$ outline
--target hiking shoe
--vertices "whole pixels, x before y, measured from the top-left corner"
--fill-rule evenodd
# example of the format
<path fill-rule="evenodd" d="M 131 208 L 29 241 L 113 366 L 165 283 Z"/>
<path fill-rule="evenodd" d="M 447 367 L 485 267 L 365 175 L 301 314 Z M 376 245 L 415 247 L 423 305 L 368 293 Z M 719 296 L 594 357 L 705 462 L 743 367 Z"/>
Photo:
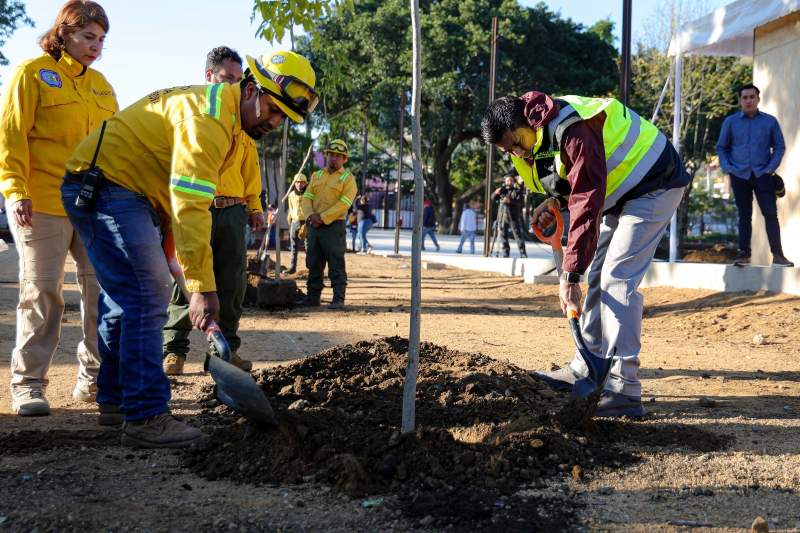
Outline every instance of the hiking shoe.
<path fill-rule="evenodd" d="M 781 255 L 773 255 L 772 266 L 787 267 L 789 268 L 794 267 L 794 263 L 788 260 L 785 256 Z"/>
<path fill-rule="evenodd" d="M 147 419 L 133 422 L 127 421 L 123 424 L 121 441 L 122 445 L 146 448 L 187 448 L 201 444 L 207 436 L 200 430 L 173 417 L 168 411 Z"/>
<path fill-rule="evenodd" d="M 251 371 L 253 364 L 251 361 L 242 358 L 236 353 L 232 353 L 230 359 L 230 363 L 235 366 L 247 372 Z"/>
<path fill-rule="evenodd" d="M 743 252 L 739 252 L 732 263 L 736 266 L 742 266 L 750 264 L 750 253 Z"/>
<path fill-rule="evenodd" d="M 164 371 L 167 376 L 177 376 L 182 375 L 186 357 L 187 356 L 175 353 L 169 353 L 165 355 L 163 363 Z"/>
<path fill-rule="evenodd" d="M 12 399 L 12 411 L 21 416 L 44 416 L 50 414 L 50 406 L 41 388 L 12 387 L 11 391 Z"/>
<path fill-rule="evenodd" d="M 642 404 L 640 396 L 635 397 L 604 390 L 601 395 L 594 413 L 594 417 L 622 417 L 639 418 L 645 416 L 646 411 Z"/>
<path fill-rule="evenodd" d="M 330 310 L 340 310 L 345 308 L 345 305 L 344 300 L 341 300 L 335 299 L 326 307 Z"/>
<path fill-rule="evenodd" d="M 546 382 L 549 386 L 555 390 L 563 392 L 571 392 L 578 377 L 567 364 L 567 366 L 549 372 L 529 371 L 529 375 L 532 377 L 541 379 Z"/>
<path fill-rule="evenodd" d="M 124 421 L 124 416 L 119 405 L 109 404 L 99 404 L 99 411 L 98 424 L 101 426 L 120 426 Z"/>
<path fill-rule="evenodd" d="M 96 383 L 91 383 L 83 381 L 78 381 L 75 386 L 72 393 L 72 398 L 77 401 L 89 403 L 94 402 L 96 397 L 97 389 Z"/>

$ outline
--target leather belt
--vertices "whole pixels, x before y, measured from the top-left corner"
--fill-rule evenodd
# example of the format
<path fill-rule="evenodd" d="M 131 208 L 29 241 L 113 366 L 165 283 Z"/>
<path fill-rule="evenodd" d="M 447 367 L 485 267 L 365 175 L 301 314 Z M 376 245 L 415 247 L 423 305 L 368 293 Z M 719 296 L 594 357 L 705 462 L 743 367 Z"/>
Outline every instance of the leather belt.
<path fill-rule="evenodd" d="M 230 207 L 237 205 L 242 205 L 246 204 L 246 200 L 243 198 L 231 197 L 227 197 L 222 196 L 213 198 L 212 206 L 218 209 L 222 209 Z"/>

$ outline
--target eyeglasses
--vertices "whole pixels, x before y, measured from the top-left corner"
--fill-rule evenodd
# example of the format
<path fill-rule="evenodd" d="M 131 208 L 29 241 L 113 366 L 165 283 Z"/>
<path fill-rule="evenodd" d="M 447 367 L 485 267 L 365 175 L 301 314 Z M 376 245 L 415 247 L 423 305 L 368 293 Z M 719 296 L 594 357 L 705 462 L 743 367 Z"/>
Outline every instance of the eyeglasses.
<path fill-rule="evenodd" d="M 514 142 L 509 148 L 505 148 L 499 145 L 496 145 L 501 152 L 512 155 L 517 147 L 521 152 L 525 152 L 526 150 L 521 143 L 521 138 L 514 134 Z"/>

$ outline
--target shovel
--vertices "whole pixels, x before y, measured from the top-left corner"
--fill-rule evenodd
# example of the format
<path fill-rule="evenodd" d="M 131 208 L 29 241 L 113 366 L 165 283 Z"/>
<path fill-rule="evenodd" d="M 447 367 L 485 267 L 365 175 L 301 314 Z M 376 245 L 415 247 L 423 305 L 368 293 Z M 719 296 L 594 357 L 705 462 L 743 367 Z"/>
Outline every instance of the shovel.
<path fill-rule="evenodd" d="M 208 341 L 214 345 L 216 355 L 208 355 L 203 368 L 210 373 L 215 384 L 214 393 L 218 400 L 253 421 L 264 425 L 273 426 L 278 426 L 273 409 L 263 392 L 248 373 L 230 363 L 231 350 L 225 338 L 216 322 L 212 320 L 204 332 L 207 336 Z M 188 302 L 190 298 L 181 267 L 177 260 L 173 235 L 170 231 L 164 236 L 163 246 L 170 272 Z"/>
<path fill-rule="evenodd" d="M 578 379 L 573 386 L 573 395 L 581 398 L 585 398 L 602 389 L 606 382 L 612 361 L 598 356 L 591 352 L 582 335 L 579 320 L 580 312 L 576 310 L 568 310 L 567 315 L 571 334 L 579 354 L 588 368 L 588 376 Z M 538 239 L 544 243 L 551 245 L 556 270 L 560 277 L 564 256 L 561 241 L 564 225 L 563 219 L 558 208 L 551 204 L 548 209 L 555 218 L 555 224 L 543 230 L 535 224 L 531 224 L 531 228 Z"/>

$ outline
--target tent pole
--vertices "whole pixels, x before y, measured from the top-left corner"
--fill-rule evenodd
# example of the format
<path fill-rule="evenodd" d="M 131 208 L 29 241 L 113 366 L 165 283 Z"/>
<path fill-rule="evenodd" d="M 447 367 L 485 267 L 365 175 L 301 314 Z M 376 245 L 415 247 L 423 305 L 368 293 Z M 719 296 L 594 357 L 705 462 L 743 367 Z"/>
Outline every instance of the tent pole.
<path fill-rule="evenodd" d="M 674 109 L 673 132 L 672 143 L 680 156 L 680 142 L 681 114 L 682 64 L 682 53 L 679 48 L 675 56 L 674 97 Z M 678 257 L 678 249 L 677 212 L 672 215 L 670 225 L 669 248 L 669 262 L 672 263 L 676 262 Z"/>

